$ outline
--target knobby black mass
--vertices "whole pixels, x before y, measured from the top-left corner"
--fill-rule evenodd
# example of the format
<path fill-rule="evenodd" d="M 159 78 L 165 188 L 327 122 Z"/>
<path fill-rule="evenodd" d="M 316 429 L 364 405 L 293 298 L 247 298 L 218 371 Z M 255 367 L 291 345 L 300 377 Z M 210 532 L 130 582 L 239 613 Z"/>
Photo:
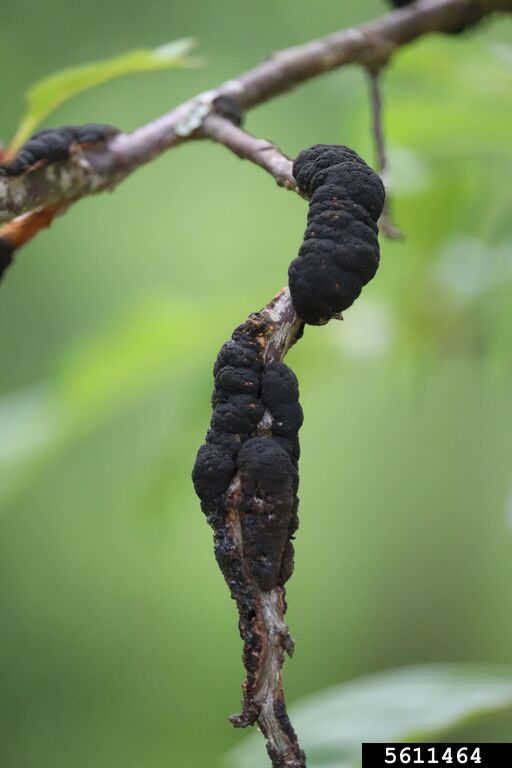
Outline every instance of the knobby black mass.
<path fill-rule="evenodd" d="M 298 435 L 303 419 L 297 380 L 291 369 L 278 359 L 267 359 L 269 334 L 276 332 L 258 312 L 235 330 L 231 339 L 222 347 L 213 369 L 215 385 L 212 398 L 213 414 L 204 445 L 198 451 L 192 478 L 204 512 L 213 529 L 216 559 L 238 607 L 246 673 L 242 714 L 231 719 L 236 726 L 246 726 L 258 721 L 267 739 L 267 747 L 274 766 L 306 764 L 286 712 L 280 679 L 273 678 L 272 715 L 285 742 L 279 753 L 268 729 L 268 712 L 261 712 L 271 641 L 265 621 L 265 595 L 274 595 L 282 617 L 286 609 L 284 586 L 293 572 L 294 552 L 292 541 L 298 526 L 297 505 L 299 444 Z M 295 312 L 304 323 L 321 325 L 351 305 L 379 266 L 378 221 L 385 200 L 382 181 L 354 151 L 342 146 L 316 145 L 299 154 L 292 169 L 299 188 L 310 200 L 308 227 L 298 256 L 289 268 L 289 286 Z M 278 642 L 279 665 L 282 665 L 282 650 L 292 651 L 292 642 L 283 624 Z"/>
<path fill-rule="evenodd" d="M 269 646 L 263 607 L 265 596 L 275 595 L 280 619 L 286 610 L 284 585 L 293 571 L 293 536 L 298 526 L 297 506 L 299 442 L 298 432 L 303 420 L 297 380 L 290 368 L 283 362 L 265 362 L 265 321 L 256 313 L 234 332 L 231 339 L 222 347 L 214 366 L 213 414 L 205 443 L 199 450 L 193 471 L 193 482 L 204 512 L 214 531 L 214 544 L 216 559 L 238 608 L 240 633 L 244 643 L 243 661 L 247 673 L 243 688 L 243 712 L 229 719 L 238 727 L 252 725 L 259 719 L 264 705 L 261 688 Z M 303 756 L 286 713 L 281 687 L 271 702 L 273 719 L 301 761 Z M 282 648 L 292 653 L 292 642 L 284 625 L 279 627 L 279 673 L 282 665 Z M 267 747 L 274 765 L 281 765 L 281 757 L 272 749 L 270 735 L 260 720 L 260 724 L 269 741 Z"/>
<path fill-rule="evenodd" d="M 66 161 L 74 147 L 93 145 L 104 141 L 119 132 L 114 126 L 91 123 L 79 126 L 63 126 L 58 128 L 44 129 L 34 134 L 21 148 L 12 159 L 0 165 L 0 177 L 10 177 L 19 176 L 45 164 L 60 161 Z M 19 229 L 15 224 L 5 225 L 0 231 L 0 279 L 11 264 L 16 250 L 25 243 L 29 234 Z"/>
<path fill-rule="evenodd" d="M 294 163 L 293 173 L 300 190 L 310 198 L 307 226 L 298 256 L 291 264 L 289 270 L 289 286 L 296 312 L 305 322 L 315 325 L 323 324 L 350 306 L 359 295 L 364 285 L 374 277 L 379 264 L 378 221 L 383 209 L 385 192 L 379 176 L 352 150 L 344 146 L 316 145 L 299 154 Z"/>
<path fill-rule="evenodd" d="M 17 176 L 31 168 L 39 162 L 47 162 L 64 161 L 68 159 L 72 146 L 79 144 L 93 144 L 104 141 L 108 138 L 118 133 L 118 129 L 110 125 L 96 124 L 92 123 L 78 126 L 64 126 L 57 128 L 44 129 L 34 134 L 17 153 L 12 160 L 0 166 L 0 176 Z"/>
<path fill-rule="evenodd" d="M 290 540 L 298 527 L 297 504 L 299 443 L 298 432 L 303 420 L 302 410 L 298 400 L 298 382 L 290 368 L 281 362 L 265 364 L 262 358 L 263 351 L 257 337 L 245 326 L 241 326 L 221 349 L 214 367 L 215 386 L 212 398 L 213 413 L 205 444 L 199 450 L 193 473 L 193 481 L 204 511 L 215 532 L 215 549 L 217 560 L 231 588 L 233 584 L 231 545 L 226 543 L 223 531 L 226 509 L 232 502 L 227 491 L 236 492 L 243 546 L 243 558 L 252 578 L 261 590 L 268 591 L 285 583 L 293 571 L 293 546 Z M 236 477 L 236 488 L 230 488 Z"/>

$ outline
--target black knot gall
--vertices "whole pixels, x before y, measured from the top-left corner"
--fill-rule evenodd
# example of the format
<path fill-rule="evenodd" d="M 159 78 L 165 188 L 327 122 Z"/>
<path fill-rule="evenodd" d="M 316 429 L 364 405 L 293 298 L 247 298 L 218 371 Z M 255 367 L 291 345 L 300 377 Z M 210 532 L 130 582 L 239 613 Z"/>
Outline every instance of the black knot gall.
<path fill-rule="evenodd" d="M 303 418 L 297 380 L 290 368 L 281 362 L 263 363 L 261 347 L 254 334 L 240 326 L 221 349 L 214 366 L 215 388 L 212 396 L 213 414 L 205 443 L 198 452 L 192 475 L 195 489 L 208 520 L 216 532 L 216 557 L 229 584 L 235 578 L 236 560 L 226 532 L 226 518 L 235 503 L 240 519 L 244 557 L 254 580 L 263 591 L 285 584 L 293 569 L 293 547 L 290 540 L 298 525 L 297 506 L 299 442 L 298 433 Z"/>
<path fill-rule="evenodd" d="M 0 280 L 6 270 L 11 264 L 13 260 L 13 256 L 15 248 L 6 237 L 0 237 Z"/>
<path fill-rule="evenodd" d="M 293 547 L 289 539 L 297 525 L 296 504 L 297 471 L 287 453 L 273 438 L 256 438 L 247 441 L 240 451 L 237 462 L 241 492 L 240 519 L 243 537 L 244 555 L 260 588 L 268 591 L 281 584 L 290 576 L 293 569 Z"/>
<path fill-rule="evenodd" d="M 468 20 L 461 24 L 457 22 L 445 30 L 449 34 L 459 34 L 463 32 L 467 29 L 477 24 L 481 19 L 481 14 L 478 8 L 470 5 L 467 9 L 468 14 Z M 413 3 L 416 0 L 389 0 L 390 4 L 395 7 L 399 8 L 407 6 Z"/>
<path fill-rule="evenodd" d="M 289 267 L 289 287 L 297 314 L 307 323 L 317 325 L 324 323 L 350 306 L 359 295 L 364 285 L 375 275 L 379 262 L 379 246 L 377 236 L 377 222 L 382 212 L 385 194 L 381 179 L 354 151 L 344 146 L 330 145 L 316 145 L 299 153 L 294 163 L 293 173 L 299 187 L 310 199 L 307 229 L 298 256 Z"/>
<path fill-rule="evenodd" d="M 213 511 L 221 502 L 222 497 L 235 473 L 235 463 L 229 452 L 221 446 L 205 443 L 199 450 L 192 474 L 192 478 L 195 490 L 197 494 L 203 503 L 206 512 Z"/>
<path fill-rule="evenodd" d="M 12 160 L 0 167 L 0 175 L 17 176 L 26 171 L 37 163 L 42 162 L 48 162 L 63 161 L 68 159 L 71 147 L 75 144 L 92 144 L 105 141 L 110 137 L 118 133 L 118 129 L 110 125 L 94 124 L 87 124 L 80 126 L 63 126 L 59 128 L 45 129 L 38 131 L 25 143 Z"/>
<path fill-rule="evenodd" d="M 229 120 L 233 123 L 238 126 L 242 125 L 243 121 L 243 113 L 238 103 L 233 97 L 226 95 L 219 95 L 213 102 L 213 106 L 216 112 Z"/>

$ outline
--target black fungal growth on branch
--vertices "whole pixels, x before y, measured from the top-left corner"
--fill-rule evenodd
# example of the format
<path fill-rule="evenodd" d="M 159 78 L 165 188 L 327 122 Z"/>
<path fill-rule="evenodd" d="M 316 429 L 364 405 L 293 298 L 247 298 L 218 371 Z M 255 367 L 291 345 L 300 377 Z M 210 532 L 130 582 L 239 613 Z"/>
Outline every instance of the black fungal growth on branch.
<path fill-rule="evenodd" d="M 244 115 L 239 105 L 233 97 L 226 95 L 219 95 L 213 102 L 213 107 L 216 112 L 238 126 L 242 126 L 244 119 Z"/>
<path fill-rule="evenodd" d="M 459 34 L 463 32 L 467 29 L 477 24 L 482 19 L 482 13 L 476 6 L 473 10 L 473 18 L 470 18 L 463 24 L 456 23 L 445 31 L 449 34 Z M 413 4 L 417 0 L 388 0 L 390 5 L 399 8 Z"/>
<path fill-rule="evenodd" d="M 281 677 L 284 652 L 292 653 L 293 644 L 283 620 L 286 610 L 285 585 L 293 570 L 294 551 L 292 541 L 298 526 L 297 505 L 299 444 L 298 434 L 303 418 L 296 377 L 280 359 L 291 342 L 275 342 L 279 334 L 279 320 L 256 313 L 234 332 L 231 340 L 222 347 L 214 367 L 215 386 L 212 398 L 213 412 L 205 443 L 198 452 L 192 476 L 201 507 L 213 529 L 216 558 L 238 608 L 240 633 L 244 643 L 243 659 L 247 674 L 243 689 L 242 714 L 229 718 L 238 728 L 258 722 L 267 740 L 267 750 L 274 768 L 304 768 L 305 758 L 286 712 Z M 290 308 L 295 328 L 291 343 L 300 336 L 303 321 L 319 325 L 352 304 L 365 284 L 374 276 L 380 258 L 376 225 L 384 204 L 384 189 L 380 179 L 354 151 L 342 146 L 317 145 L 301 153 L 294 163 L 294 176 L 300 189 L 310 200 L 308 226 L 300 253 L 289 268 L 290 292 L 295 312 Z"/>
<path fill-rule="evenodd" d="M 193 481 L 203 509 L 216 533 L 215 546 L 217 559 L 229 585 L 237 599 L 232 570 L 232 559 L 225 554 L 231 550 L 232 542 L 226 543 L 225 532 L 226 516 L 232 507 L 236 507 L 240 522 L 244 562 L 252 578 L 261 590 L 268 591 L 285 583 L 293 571 L 293 549 L 291 538 L 298 525 L 297 511 L 298 463 L 299 451 L 298 432 L 303 420 L 302 410 L 298 401 L 298 383 L 291 369 L 281 362 L 265 364 L 262 360 L 260 342 L 243 326 L 234 332 L 232 339 L 222 347 L 214 367 L 215 386 L 212 398 L 213 413 L 205 444 L 199 450 L 193 472 Z"/>
<path fill-rule="evenodd" d="M 73 150 L 78 147 L 84 147 L 104 142 L 119 131 L 111 125 L 87 124 L 80 126 L 64 126 L 59 128 L 42 130 L 34 134 L 22 147 L 12 159 L 0 166 L 0 177 L 16 177 L 48 163 L 67 160 Z M 39 207 L 25 216 L 21 216 L 4 225 L 0 230 L 0 281 L 13 260 L 16 250 L 27 242 L 43 227 L 49 226 L 59 209 L 57 205 Z"/>
<path fill-rule="evenodd" d="M 18 176 L 40 162 L 66 161 L 69 157 L 70 149 L 75 145 L 93 144 L 104 141 L 117 133 L 118 129 L 110 125 L 92 124 L 77 126 L 64 126 L 59 128 L 45 129 L 34 134 L 8 163 L 0 166 L 0 176 Z"/>
<path fill-rule="evenodd" d="M 381 178 L 351 149 L 336 145 L 315 145 L 299 154 L 293 165 L 293 174 L 301 191 L 310 198 L 307 227 L 299 254 L 289 267 L 289 287 L 297 314 L 307 323 L 315 325 L 323 324 L 350 306 L 359 295 L 363 287 L 375 274 L 379 264 L 378 221 L 383 209 L 385 193 Z"/>
<path fill-rule="evenodd" d="M 15 248 L 9 241 L 7 238 L 0 236 L 0 279 L 1 279 L 6 269 L 11 265 Z"/>
<path fill-rule="evenodd" d="M 291 655 L 293 643 L 282 620 L 286 609 L 284 585 L 292 574 L 294 562 L 293 536 L 298 526 L 297 506 L 299 442 L 298 432 L 303 420 L 296 377 L 284 363 L 265 360 L 268 322 L 256 313 L 234 332 L 230 341 L 223 345 L 214 366 L 215 387 L 212 397 L 213 413 L 205 442 L 198 452 L 192 475 L 195 489 L 201 501 L 201 507 L 214 531 L 215 556 L 238 609 L 240 634 L 244 643 L 243 662 L 246 670 L 241 714 L 229 718 L 236 727 L 246 727 L 258 721 L 267 741 L 267 748 L 273 766 L 283 766 L 282 750 L 297 757 L 296 766 L 304 765 L 304 757 L 286 712 L 280 674 L 285 649 Z M 274 727 L 280 732 L 277 745 Z"/>

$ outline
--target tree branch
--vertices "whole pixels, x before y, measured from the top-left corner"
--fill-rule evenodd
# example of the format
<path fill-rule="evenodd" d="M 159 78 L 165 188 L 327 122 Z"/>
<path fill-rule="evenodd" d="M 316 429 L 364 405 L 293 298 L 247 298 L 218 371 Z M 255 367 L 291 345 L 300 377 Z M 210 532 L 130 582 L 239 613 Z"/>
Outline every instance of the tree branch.
<path fill-rule="evenodd" d="M 100 146 L 74 150 L 67 161 L 36 168 L 16 177 L 0 177 L 0 224 L 29 211 L 75 201 L 87 195 L 113 188 L 141 165 L 150 161 L 166 150 L 189 140 L 200 139 L 208 135 L 202 129 L 207 117 L 215 110 L 215 100 L 220 96 L 232 97 L 244 111 L 272 99 L 305 81 L 341 66 L 356 63 L 372 68 L 387 62 L 396 49 L 427 33 L 446 30 L 498 11 L 512 11 L 512 0 L 419 0 L 414 4 L 395 11 L 375 21 L 330 35 L 274 54 L 258 66 L 184 103 L 158 119 L 128 134 L 121 132 Z M 283 183 L 283 164 L 276 156 L 270 157 L 261 146 L 243 155 L 275 175 L 279 183 Z M 232 149 L 246 144 L 239 133 L 220 131 L 219 126 L 210 125 L 210 132 L 215 133 L 215 139 Z"/>
<path fill-rule="evenodd" d="M 374 72 L 387 62 L 396 49 L 429 32 L 449 30 L 497 11 L 512 11 L 512 0 L 419 0 L 413 4 L 373 22 L 328 36 L 275 54 L 257 67 L 183 104 L 157 120 L 129 134 L 120 133 L 94 147 L 75 147 L 67 161 L 35 167 L 19 176 L 0 176 L 0 222 L 9 222 L 0 231 L 0 235 L 19 247 L 73 202 L 87 195 L 113 188 L 128 175 L 166 150 L 189 140 L 209 139 L 222 144 L 239 157 L 250 160 L 271 174 L 281 186 L 297 191 L 290 160 L 271 143 L 251 136 L 218 112 L 216 102 L 220 96 L 230 97 L 245 110 L 267 101 L 320 74 L 355 62 Z M 284 587 L 278 587 L 267 592 L 260 589 L 245 568 L 244 575 L 250 588 L 234 595 L 240 611 L 240 631 L 255 667 L 246 683 L 243 714 L 233 722 L 245 726 L 254 720 L 247 716 L 252 702 L 274 766 L 281 768 L 304 768 L 305 759 L 286 714 L 281 675 L 285 652 L 291 653 L 293 645 L 284 622 L 286 606 Z M 301 334 L 302 324 L 294 309 L 289 290 L 285 288 L 260 312 L 248 317 L 246 327 L 257 329 L 264 362 L 278 362 Z M 243 567 L 244 556 L 240 525 L 238 480 L 236 476 L 228 490 L 229 508 L 226 517 L 226 533 Z M 381 143 L 378 92 L 373 90 L 377 139 Z"/>
<path fill-rule="evenodd" d="M 285 586 L 277 586 L 267 592 L 261 589 L 246 559 L 241 518 L 243 507 L 240 476 L 236 474 L 225 495 L 226 506 L 222 524 L 217 523 L 215 535 L 222 543 L 222 552 L 230 551 L 229 572 L 222 570 L 238 608 L 240 633 L 244 643 L 243 656 L 247 674 L 243 689 L 243 709 L 241 714 L 232 716 L 229 720 L 237 727 L 246 727 L 257 722 L 266 740 L 268 753 L 275 768 L 305 768 L 305 758 L 287 714 L 282 682 L 282 668 L 286 654 L 292 655 L 294 646 L 284 619 L 286 608 Z M 255 339 L 261 351 L 261 359 L 264 364 L 280 362 L 288 350 L 301 335 L 303 324 L 295 312 L 288 287 L 284 289 L 259 312 L 251 314 L 238 330 Z M 268 432 L 270 414 L 265 412 L 256 431 Z"/>
<path fill-rule="evenodd" d="M 293 161 L 285 155 L 270 141 L 256 138 L 227 119 L 214 113 L 210 113 L 205 119 L 201 128 L 201 135 L 223 145 L 242 159 L 246 159 L 261 167 L 274 177 L 278 185 L 294 191 L 300 194 L 292 172 Z"/>

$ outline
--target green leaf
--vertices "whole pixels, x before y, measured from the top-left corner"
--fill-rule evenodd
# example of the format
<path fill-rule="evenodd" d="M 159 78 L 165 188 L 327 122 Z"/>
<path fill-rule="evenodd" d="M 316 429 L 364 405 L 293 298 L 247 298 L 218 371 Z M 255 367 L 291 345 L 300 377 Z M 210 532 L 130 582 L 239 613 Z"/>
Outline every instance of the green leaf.
<path fill-rule="evenodd" d="M 305 700 L 291 711 L 290 715 L 302 746 L 307 753 L 309 768 L 356 768 L 360 764 L 361 746 L 363 742 L 423 741 L 431 739 L 466 722 L 512 707 L 512 667 L 500 668 L 445 664 L 406 668 L 390 671 L 328 689 Z M 268 765 L 261 734 L 252 736 L 228 755 L 228 765 L 234 768 L 264 768 Z"/>
<path fill-rule="evenodd" d="M 136 49 L 106 60 L 62 70 L 46 77 L 34 84 L 26 94 L 27 109 L 8 150 L 11 156 L 27 139 L 47 116 L 64 102 L 82 91 L 92 88 L 120 76 L 136 73 L 167 69 L 179 69 L 195 66 L 199 60 L 187 56 L 196 43 L 192 38 L 184 38 L 153 49 Z"/>

